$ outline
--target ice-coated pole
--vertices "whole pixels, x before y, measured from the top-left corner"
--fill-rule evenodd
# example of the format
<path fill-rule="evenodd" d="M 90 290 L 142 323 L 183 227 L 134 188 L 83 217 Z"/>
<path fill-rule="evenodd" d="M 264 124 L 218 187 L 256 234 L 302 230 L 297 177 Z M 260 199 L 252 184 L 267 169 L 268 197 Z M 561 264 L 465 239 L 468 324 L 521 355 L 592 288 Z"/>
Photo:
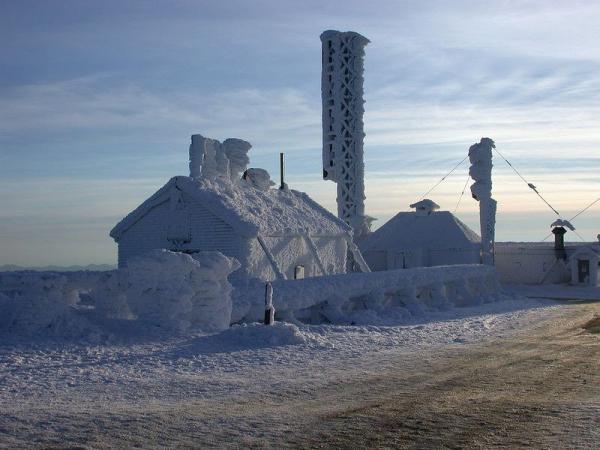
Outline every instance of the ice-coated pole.
<path fill-rule="evenodd" d="M 275 309 L 272 302 L 273 294 L 273 288 L 271 283 L 267 281 L 265 288 L 265 306 L 264 325 L 274 325 L 274 319 Z"/>

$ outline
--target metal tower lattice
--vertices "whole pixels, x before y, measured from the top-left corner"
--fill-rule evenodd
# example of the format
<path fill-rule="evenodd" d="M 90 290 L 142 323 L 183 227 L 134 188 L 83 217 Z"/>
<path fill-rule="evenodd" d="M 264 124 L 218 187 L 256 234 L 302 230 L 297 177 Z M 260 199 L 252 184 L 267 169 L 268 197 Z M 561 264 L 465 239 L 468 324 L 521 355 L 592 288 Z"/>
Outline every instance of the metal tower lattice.
<path fill-rule="evenodd" d="M 328 30 L 321 35 L 322 47 L 322 114 L 323 136 L 323 179 L 337 182 L 337 195 L 338 217 L 353 227 L 355 238 L 359 238 L 369 232 L 371 218 L 364 214 L 364 175 L 363 144 L 364 138 L 363 123 L 364 103 L 363 96 L 364 48 L 370 41 L 356 32 L 343 32 Z"/>

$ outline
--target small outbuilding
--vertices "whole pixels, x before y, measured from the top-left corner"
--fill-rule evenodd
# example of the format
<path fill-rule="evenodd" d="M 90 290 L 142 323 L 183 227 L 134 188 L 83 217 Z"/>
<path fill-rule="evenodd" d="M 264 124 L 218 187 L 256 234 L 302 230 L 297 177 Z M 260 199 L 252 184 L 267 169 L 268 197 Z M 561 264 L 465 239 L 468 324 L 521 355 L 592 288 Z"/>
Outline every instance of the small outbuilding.
<path fill-rule="evenodd" d="M 599 281 L 598 277 L 600 258 L 600 245 L 586 245 L 579 248 L 571 255 L 569 262 L 571 273 L 571 284 L 578 285 L 597 286 Z"/>
<path fill-rule="evenodd" d="M 263 280 L 284 279 L 346 273 L 347 251 L 359 253 L 352 242 L 352 229 L 344 222 L 319 205 L 304 193 L 289 189 L 284 185 L 282 189 L 274 188 L 265 170 L 244 168 L 248 158 L 242 158 L 250 146 L 245 141 L 229 140 L 222 143 L 195 134 L 190 147 L 190 176 L 176 176 L 129 214 L 112 229 L 110 236 L 118 243 L 118 267 L 125 267 L 130 258 L 153 249 L 164 249 L 191 254 L 204 251 L 218 251 L 227 256 L 237 258 L 242 267 L 232 274 L 231 280 L 255 278 Z M 233 145 L 243 150 L 230 151 Z"/>
<path fill-rule="evenodd" d="M 460 264 L 479 264 L 481 260 L 480 252 L 481 246 L 480 237 L 449 211 L 438 211 L 439 206 L 429 199 L 425 199 L 409 206 L 415 208 L 415 212 L 400 212 L 386 223 L 359 243 L 359 247 L 364 258 L 372 271 L 390 270 L 405 268 Z"/>

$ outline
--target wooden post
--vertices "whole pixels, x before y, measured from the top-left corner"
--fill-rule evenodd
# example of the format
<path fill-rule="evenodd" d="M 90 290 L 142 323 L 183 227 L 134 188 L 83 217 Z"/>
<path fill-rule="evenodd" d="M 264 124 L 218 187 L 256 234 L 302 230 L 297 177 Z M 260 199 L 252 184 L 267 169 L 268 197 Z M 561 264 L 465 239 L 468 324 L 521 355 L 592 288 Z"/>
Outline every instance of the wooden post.
<path fill-rule="evenodd" d="M 274 309 L 272 301 L 273 295 L 273 288 L 271 283 L 267 281 L 265 288 L 265 308 L 264 321 L 264 325 L 273 325 L 274 323 L 275 307 Z"/>

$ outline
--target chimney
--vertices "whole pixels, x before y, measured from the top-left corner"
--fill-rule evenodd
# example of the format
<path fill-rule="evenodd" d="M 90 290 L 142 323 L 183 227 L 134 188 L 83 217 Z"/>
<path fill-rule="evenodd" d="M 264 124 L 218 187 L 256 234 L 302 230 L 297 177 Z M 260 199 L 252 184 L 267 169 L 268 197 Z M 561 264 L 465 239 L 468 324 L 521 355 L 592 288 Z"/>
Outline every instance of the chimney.
<path fill-rule="evenodd" d="M 196 134 L 191 136 L 191 143 L 189 149 L 189 163 L 190 177 L 196 180 L 200 178 L 201 174 L 201 169 L 203 160 L 204 148 L 204 143 L 205 139 L 201 134 Z"/>
<path fill-rule="evenodd" d="M 554 233 L 555 239 L 554 247 L 556 258 L 559 259 L 566 260 L 566 252 L 564 242 L 564 234 L 567 232 L 565 228 L 561 226 L 555 226 L 552 230 L 553 235 Z"/>

